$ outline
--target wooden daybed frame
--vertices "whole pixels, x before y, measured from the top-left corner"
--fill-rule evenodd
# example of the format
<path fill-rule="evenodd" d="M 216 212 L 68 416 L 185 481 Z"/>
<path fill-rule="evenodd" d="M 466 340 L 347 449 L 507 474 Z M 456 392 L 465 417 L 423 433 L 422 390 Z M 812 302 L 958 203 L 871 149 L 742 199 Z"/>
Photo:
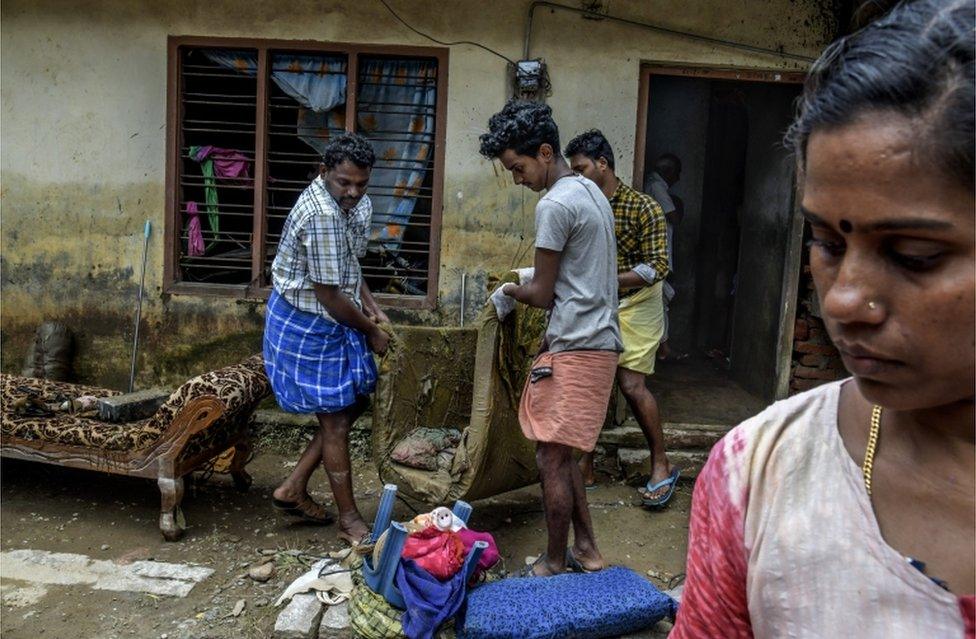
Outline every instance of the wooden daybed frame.
<path fill-rule="evenodd" d="M 11 458 L 128 476 L 156 479 L 161 494 L 160 531 L 167 542 L 181 539 L 186 527 L 181 505 L 184 492 L 184 477 L 233 445 L 234 451 L 229 470 L 237 489 L 243 491 L 249 489 L 251 478 L 244 468 L 250 452 L 246 429 L 189 458 L 179 458 L 191 437 L 205 430 L 224 414 L 224 403 L 215 395 L 203 395 L 189 400 L 151 447 L 133 452 L 86 447 L 38 440 L 27 440 L 6 434 L 0 435 L 0 457 Z"/>

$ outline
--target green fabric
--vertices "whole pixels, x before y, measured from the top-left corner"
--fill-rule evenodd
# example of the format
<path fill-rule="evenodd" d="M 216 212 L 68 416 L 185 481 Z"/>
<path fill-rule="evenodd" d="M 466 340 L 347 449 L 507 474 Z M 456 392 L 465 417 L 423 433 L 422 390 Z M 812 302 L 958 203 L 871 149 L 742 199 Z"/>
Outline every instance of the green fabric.
<path fill-rule="evenodd" d="M 369 589 L 365 584 L 360 570 L 355 570 L 352 575 L 354 586 L 348 607 L 351 629 L 356 639 L 405 639 L 402 624 L 403 611 L 394 608 L 380 595 Z M 453 618 L 444 623 L 436 632 L 435 639 L 456 639 Z"/>
<path fill-rule="evenodd" d="M 493 305 L 488 303 L 472 327 L 458 328 L 398 327 L 398 343 L 381 362 L 374 412 L 373 453 L 383 482 L 397 484 L 403 494 L 434 505 L 459 499 L 472 500 L 488 497 L 537 482 L 534 444 L 523 436 L 517 417 L 522 386 L 544 330 L 544 313 L 521 305 L 502 322 L 498 321 Z M 448 427 L 466 424 L 451 467 L 428 470 L 407 467 L 389 458 L 394 446 L 409 432 L 421 426 Z"/>
<path fill-rule="evenodd" d="M 214 235 L 214 240 L 209 243 L 208 248 L 211 248 L 215 244 L 219 229 L 218 197 L 213 166 L 213 159 L 209 156 L 200 163 L 201 169 L 204 179 L 204 186 L 206 203 L 206 207 L 209 223 Z M 190 157 L 195 159 L 201 146 L 190 146 L 189 151 Z"/>

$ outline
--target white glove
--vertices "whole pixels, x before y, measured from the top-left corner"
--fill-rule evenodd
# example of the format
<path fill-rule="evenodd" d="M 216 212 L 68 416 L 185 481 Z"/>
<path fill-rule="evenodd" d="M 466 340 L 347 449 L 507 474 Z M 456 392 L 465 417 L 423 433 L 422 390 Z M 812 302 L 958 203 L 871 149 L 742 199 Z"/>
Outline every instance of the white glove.
<path fill-rule="evenodd" d="M 495 307 L 499 321 L 501 321 L 516 308 L 516 300 L 502 292 L 504 284 L 496 289 L 491 295 L 490 298 Z M 519 277 L 519 285 L 521 286 L 531 282 L 534 276 L 534 267 L 525 267 L 513 270 Z"/>
<path fill-rule="evenodd" d="M 513 270 L 519 275 L 519 285 L 525 285 L 530 282 L 531 282 L 534 277 L 534 267 L 526 267 Z"/>
<path fill-rule="evenodd" d="M 496 289 L 490 296 L 490 300 L 494 304 L 499 321 L 501 321 L 516 308 L 516 300 L 512 297 L 506 295 L 503 291 L 504 284 Z"/>

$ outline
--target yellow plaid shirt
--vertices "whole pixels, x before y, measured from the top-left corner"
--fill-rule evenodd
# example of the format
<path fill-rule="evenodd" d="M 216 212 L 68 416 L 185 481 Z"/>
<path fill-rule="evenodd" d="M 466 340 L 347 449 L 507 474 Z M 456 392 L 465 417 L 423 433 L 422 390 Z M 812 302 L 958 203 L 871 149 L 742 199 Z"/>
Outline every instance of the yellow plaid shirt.
<path fill-rule="evenodd" d="M 665 215 L 659 203 L 650 196 L 640 192 L 621 182 L 609 200 L 615 219 L 618 273 L 626 272 L 643 263 L 652 267 L 658 276 L 655 282 L 663 280 L 668 274 L 667 228 Z"/>

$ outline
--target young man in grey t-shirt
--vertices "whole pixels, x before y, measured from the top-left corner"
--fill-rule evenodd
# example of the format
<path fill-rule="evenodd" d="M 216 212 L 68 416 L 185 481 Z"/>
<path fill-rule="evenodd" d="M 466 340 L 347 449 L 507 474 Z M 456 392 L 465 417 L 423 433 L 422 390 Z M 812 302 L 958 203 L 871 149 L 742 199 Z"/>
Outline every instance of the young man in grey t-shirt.
<path fill-rule="evenodd" d="M 515 183 L 537 192 L 548 191 L 536 206 L 535 275 L 525 285 L 505 284 L 501 292 L 521 302 L 551 311 L 541 354 L 535 359 L 521 399 L 519 419 L 525 437 L 537 442 L 537 460 L 542 484 L 548 535 L 547 552 L 525 571 L 541 577 L 561 573 L 569 569 L 592 571 L 606 566 L 595 542 L 582 477 L 572 450 L 592 451 L 604 421 L 622 342 L 617 323 L 617 280 L 613 214 L 605 196 L 592 181 L 574 174 L 560 153 L 558 131 L 547 105 L 513 100 L 489 120 L 489 132 L 480 137 L 482 156 L 498 160 L 512 173 Z M 567 550 L 570 523 L 574 529 L 574 544 Z"/>

